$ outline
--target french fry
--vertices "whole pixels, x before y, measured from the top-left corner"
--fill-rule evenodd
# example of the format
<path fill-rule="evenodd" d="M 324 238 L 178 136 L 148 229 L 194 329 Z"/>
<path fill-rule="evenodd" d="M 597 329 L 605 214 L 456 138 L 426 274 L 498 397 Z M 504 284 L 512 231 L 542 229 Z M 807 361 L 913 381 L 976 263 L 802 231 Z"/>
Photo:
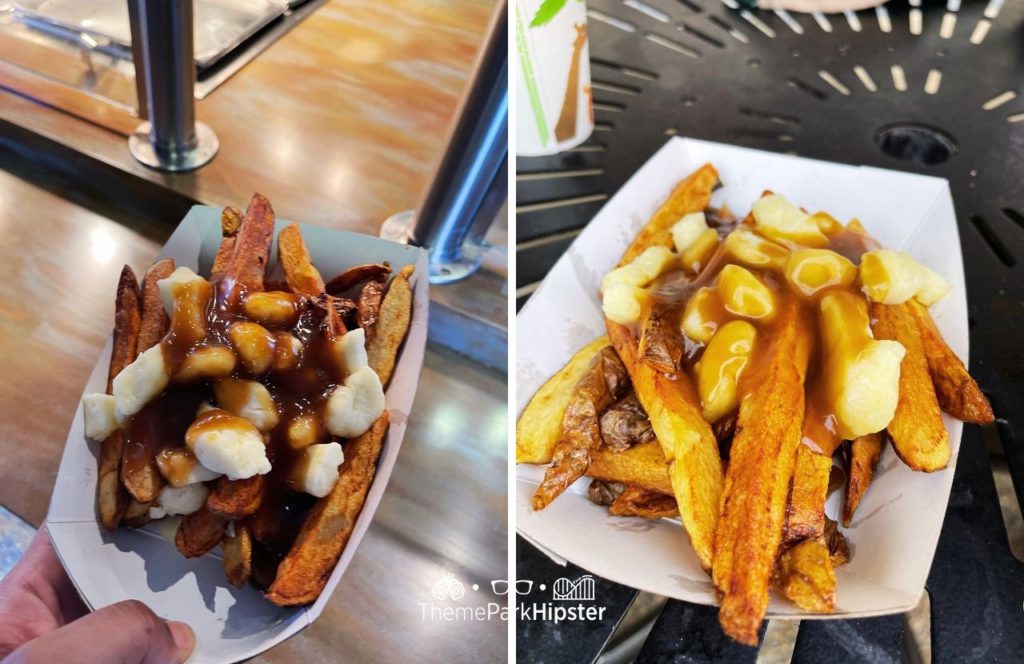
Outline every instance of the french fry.
<path fill-rule="evenodd" d="M 273 235 L 275 215 L 268 199 L 258 193 L 253 195 L 237 233 L 230 254 L 224 262 L 223 274 L 250 292 L 264 290 L 264 275 L 268 262 Z"/>
<path fill-rule="evenodd" d="M 824 535 L 824 539 L 828 546 L 830 554 L 831 563 L 833 568 L 839 567 L 849 562 L 851 556 L 848 543 L 842 533 L 838 529 L 838 523 L 830 518 L 826 517 Z"/>
<path fill-rule="evenodd" d="M 647 248 L 654 246 L 673 248 L 672 228 L 685 214 L 704 211 L 709 204 L 712 192 L 719 183 L 718 171 L 710 164 L 706 164 L 676 185 L 666 202 L 657 210 L 651 219 L 639 233 L 627 249 L 620 262 L 620 266 L 630 263 Z"/>
<path fill-rule="evenodd" d="M 881 433 L 876 433 L 857 438 L 850 443 L 846 490 L 844 499 L 843 516 L 843 525 L 848 528 L 852 521 L 854 513 L 871 482 L 880 456 L 883 443 L 883 437 Z"/>
<path fill-rule="evenodd" d="M 617 516 L 633 516 L 651 519 L 657 519 L 678 516 L 678 509 L 674 497 L 670 494 L 657 493 L 641 487 L 627 486 L 609 507 L 610 514 Z"/>
<path fill-rule="evenodd" d="M 872 303 L 871 308 L 874 332 L 877 338 L 898 341 L 906 349 L 900 368 L 898 401 L 894 415 L 887 428 L 897 455 L 913 470 L 931 472 L 947 467 L 951 452 L 947 431 L 943 422 L 920 332 L 913 316 L 906 306 Z"/>
<path fill-rule="evenodd" d="M 600 430 L 603 441 L 603 446 L 617 452 L 625 451 L 637 444 L 654 440 L 654 432 L 650 425 L 650 421 L 634 393 L 632 392 L 614 404 L 603 413 L 600 418 Z"/>
<path fill-rule="evenodd" d="M 391 267 L 387 262 L 376 264 L 365 264 L 352 267 L 337 275 L 328 282 L 325 287 L 326 292 L 332 295 L 339 295 L 358 284 L 368 281 L 386 281 L 391 272 Z"/>
<path fill-rule="evenodd" d="M 151 520 L 149 514 L 150 503 L 140 503 L 134 499 L 129 497 L 129 501 L 125 511 L 123 522 L 127 525 L 133 528 L 139 528 L 145 525 Z"/>
<path fill-rule="evenodd" d="M 108 372 L 107 393 L 112 394 L 113 379 L 129 364 L 135 359 L 141 323 L 141 299 L 136 276 L 129 266 L 125 265 L 119 278 L 115 301 L 115 322 L 111 357 Z M 101 522 L 106 529 L 111 530 L 117 527 L 124 515 L 129 498 L 120 480 L 120 475 L 125 439 L 123 431 L 116 431 L 105 439 L 101 444 L 97 475 L 98 510 Z"/>
<path fill-rule="evenodd" d="M 386 284 L 384 281 L 368 281 L 360 291 L 356 303 L 356 321 L 358 326 L 363 329 L 368 344 L 375 335 Z"/>
<path fill-rule="evenodd" d="M 157 282 L 170 276 L 175 267 L 173 259 L 167 258 L 154 263 L 147 272 L 144 278 L 141 290 L 141 312 L 140 327 L 135 354 L 139 354 L 158 344 L 167 332 L 169 323 Z M 132 473 L 125 472 L 127 466 L 122 464 L 121 480 L 135 502 L 147 505 L 157 498 L 164 482 L 155 464 L 155 459 Z M 136 515 L 132 521 L 139 522 L 143 520 L 141 515 Z"/>
<path fill-rule="evenodd" d="M 254 514 L 259 508 L 262 502 L 265 481 L 263 475 L 255 475 L 247 479 L 231 480 L 223 476 L 218 479 L 211 488 L 206 501 L 206 507 L 213 513 L 228 519 L 237 520 Z"/>
<path fill-rule="evenodd" d="M 554 449 L 551 465 L 546 469 L 544 479 L 537 489 L 532 502 L 533 510 L 541 510 L 584 474 L 590 462 L 591 454 L 601 446 L 600 414 L 621 397 L 628 385 L 625 368 L 612 348 L 606 347 L 594 357 L 587 370 L 573 388 L 563 419 L 561 436 Z"/>
<path fill-rule="evenodd" d="M 279 261 L 284 273 L 285 279 L 293 292 L 315 297 L 325 292 L 325 284 L 318 270 L 313 264 L 299 228 L 297 224 L 291 224 L 278 233 L 278 247 Z"/>
<path fill-rule="evenodd" d="M 175 543 L 178 550 L 184 557 L 191 558 L 203 556 L 219 544 L 223 539 L 227 526 L 228 520 L 210 511 L 208 507 L 204 506 L 198 511 L 183 517 L 176 532 Z"/>
<path fill-rule="evenodd" d="M 812 340 L 810 326 L 798 304 L 791 298 L 780 306 L 774 344 L 757 372 L 744 383 L 736 433 L 732 443 L 715 543 L 712 569 L 714 585 L 723 594 L 719 619 L 725 633 L 741 643 L 756 645 L 758 630 L 767 608 L 769 583 L 781 542 L 789 488 L 804 420 L 804 382 Z"/>
<path fill-rule="evenodd" d="M 603 446 L 592 454 L 590 465 L 585 475 L 603 481 L 632 485 L 662 494 L 672 494 L 672 485 L 669 478 L 668 465 L 660 444 L 656 439 L 648 442 L 638 444 L 626 450 L 618 452 Z"/>
<path fill-rule="evenodd" d="M 240 209 L 232 206 L 228 206 L 222 209 L 221 220 L 222 233 L 223 237 L 233 237 L 241 227 L 244 217 Z"/>
<path fill-rule="evenodd" d="M 912 299 L 907 305 L 917 324 L 920 334 L 930 373 L 941 409 L 956 418 L 970 423 L 985 424 L 994 422 L 994 415 L 990 404 L 978 385 L 970 375 L 962 362 L 945 342 L 926 308 Z"/>
<path fill-rule="evenodd" d="M 382 384 L 386 387 L 392 374 L 400 347 L 408 332 L 411 321 L 412 305 L 412 287 L 409 280 L 416 268 L 412 265 L 407 265 L 392 279 L 381 305 L 375 333 L 366 346 L 369 364 L 379 376 Z"/>
<path fill-rule="evenodd" d="M 351 535 L 375 473 L 376 465 L 388 426 L 388 414 L 386 410 L 366 433 L 349 441 L 345 447 L 345 457 L 340 476 L 330 494 L 315 504 L 294 544 L 282 560 L 273 583 L 266 592 L 267 599 L 280 606 L 302 605 L 314 601 L 323 589 Z"/>
<path fill-rule="evenodd" d="M 234 524 L 234 536 L 226 536 L 223 542 L 223 552 L 225 572 L 230 583 L 237 587 L 242 587 L 247 583 L 252 573 L 252 536 L 248 525 L 244 520 Z"/>
<path fill-rule="evenodd" d="M 232 256 L 237 238 L 233 236 L 222 238 L 221 242 L 211 267 L 211 276 L 210 281 L 217 281 L 222 277 Z"/>
<path fill-rule="evenodd" d="M 835 597 L 836 581 L 828 545 L 820 537 L 803 541 L 783 552 L 778 561 L 777 584 L 784 594 L 799 607 L 805 611 L 817 613 L 833 613 L 835 606 Z"/>
<path fill-rule="evenodd" d="M 678 371 L 684 352 L 685 341 L 679 331 L 678 313 L 672 306 L 656 302 L 650 309 L 645 321 L 640 341 L 639 352 L 642 361 L 663 372 L 673 373 Z"/>
<path fill-rule="evenodd" d="M 602 336 L 581 349 L 537 391 L 524 409 L 516 424 L 516 463 L 550 464 L 554 449 L 561 435 L 563 418 L 571 397 L 572 389 L 589 367 L 594 356 L 610 343 L 606 336 Z"/>
<path fill-rule="evenodd" d="M 823 536 L 825 523 L 825 507 L 832 464 L 832 456 L 812 450 L 807 444 L 801 444 L 797 450 L 786 520 L 784 540 L 787 544 Z"/>
<path fill-rule="evenodd" d="M 686 375 L 667 376 L 637 358 L 637 341 L 630 329 L 606 319 L 608 335 L 631 377 L 636 394 L 648 415 L 666 460 L 674 495 L 677 501 L 682 522 L 703 567 L 710 570 L 723 481 L 723 471 L 716 438 L 710 426 L 703 418 L 695 389 Z"/>

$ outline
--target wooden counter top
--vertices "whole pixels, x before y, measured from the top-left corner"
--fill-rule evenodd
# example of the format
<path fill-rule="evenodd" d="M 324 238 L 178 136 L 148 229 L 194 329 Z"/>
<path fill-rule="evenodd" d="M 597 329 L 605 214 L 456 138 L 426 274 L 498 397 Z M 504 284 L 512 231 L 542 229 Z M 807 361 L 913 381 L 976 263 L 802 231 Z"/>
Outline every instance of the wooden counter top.
<path fill-rule="evenodd" d="M 493 6 L 492 0 L 330 0 L 198 104 L 198 118 L 212 127 L 220 139 L 220 152 L 211 164 L 193 173 L 169 175 L 146 169 L 128 154 L 126 136 L 0 89 L 0 118 L 58 142 L 103 163 L 203 203 L 243 205 L 255 190 L 270 196 L 280 217 L 374 234 L 388 215 L 415 206 L 439 156 Z"/>

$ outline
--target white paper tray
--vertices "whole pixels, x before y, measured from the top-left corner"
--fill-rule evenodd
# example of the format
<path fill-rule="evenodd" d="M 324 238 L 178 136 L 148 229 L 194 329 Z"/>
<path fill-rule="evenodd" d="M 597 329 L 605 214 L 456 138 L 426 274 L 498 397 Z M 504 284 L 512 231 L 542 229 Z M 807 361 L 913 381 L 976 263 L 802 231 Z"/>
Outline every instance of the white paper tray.
<path fill-rule="evenodd" d="M 516 410 L 520 414 L 534 392 L 580 348 L 605 332 L 599 298 L 599 279 L 616 264 L 628 243 L 667 197 L 675 183 L 708 161 L 718 169 L 724 186 L 713 195 L 712 206 L 726 205 L 742 216 L 767 188 L 812 211 L 826 210 L 843 222 L 856 217 L 888 248 L 905 250 L 950 281 L 954 291 L 931 310 L 937 324 L 952 349 L 966 362 L 968 347 L 967 305 L 960 244 L 951 196 L 946 180 L 874 168 L 843 165 L 683 138 L 672 138 L 607 203 L 556 264 L 517 317 Z M 850 529 L 843 529 L 853 553 L 850 563 L 837 569 L 836 612 L 828 615 L 807 615 L 784 599 L 772 596 L 768 617 L 849 618 L 905 612 L 914 606 L 921 596 L 935 550 L 949 496 L 963 423 L 944 416 L 954 454 L 947 469 L 931 474 L 911 472 L 888 448 L 884 450 L 873 482 L 862 501 Z M 709 576 L 703 572 L 679 522 L 613 517 L 585 497 L 589 479 L 583 478 L 542 512 L 531 511 L 530 498 L 543 476 L 542 466 L 522 465 L 517 468 L 516 515 L 518 531 L 557 559 L 567 560 L 607 579 L 647 591 L 700 604 L 718 604 Z M 834 519 L 838 514 L 841 492 L 831 495 L 826 510 Z"/>

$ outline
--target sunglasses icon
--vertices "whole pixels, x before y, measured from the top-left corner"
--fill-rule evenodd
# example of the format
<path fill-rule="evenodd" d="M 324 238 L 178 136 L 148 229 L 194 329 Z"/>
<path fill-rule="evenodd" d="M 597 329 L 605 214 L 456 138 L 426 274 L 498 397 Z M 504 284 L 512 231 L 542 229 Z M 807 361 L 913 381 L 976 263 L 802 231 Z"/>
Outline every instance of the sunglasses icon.
<path fill-rule="evenodd" d="M 510 583 L 506 580 L 491 580 L 492 591 L 498 595 L 508 595 Z M 517 580 L 515 583 L 515 591 L 517 595 L 524 595 L 532 592 L 533 580 Z"/>

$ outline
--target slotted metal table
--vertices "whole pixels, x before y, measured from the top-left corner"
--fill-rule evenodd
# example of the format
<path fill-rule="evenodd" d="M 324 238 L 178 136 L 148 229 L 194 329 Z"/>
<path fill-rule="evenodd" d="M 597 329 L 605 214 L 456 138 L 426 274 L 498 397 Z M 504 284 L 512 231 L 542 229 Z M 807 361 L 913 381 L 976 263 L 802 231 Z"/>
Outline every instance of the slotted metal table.
<path fill-rule="evenodd" d="M 926 590 L 930 601 L 932 662 L 1021 661 L 1024 657 L 1024 564 L 1011 552 L 992 472 L 992 461 L 1008 466 L 1019 505 L 1024 503 L 1024 406 L 1024 285 L 1019 265 L 1024 253 L 1024 3 L 998 0 L 933 2 L 894 0 L 877 9 L 824 16 L 749 9 L 733 0 L 589 0 L 588 14 L 596 131 L 584 145 L 553 157 L 517 159 L 517 306 L 521 306 L 596 211 L 668 138 L 676 134 L 840 162 L 904 170 L 947 178 L 954 196 L 967 277 L 971 342 L 970 368 L 990 398 L 997 416 L 988 451 L 981 428 L 966 426 L 950 501 Z M 759 650 L 736 645 L 721 634 L 715 609 L 672 600 L 665 605 L 643 645 L 638 662 L 754 662 Z M 520 662 L 595 661 L 638 593 L 632 589 L 599 579 L 597 596 L 608 609 L 603 623 L 519 621 Z M 801 622 L 792 658 L 793 662 L 899 662 L 904 634 L 901 615 L 862 620 Z M 519 576 L 543 584 L 583 570 L 557 566 L 520 538 L 517 553 Z"/>

